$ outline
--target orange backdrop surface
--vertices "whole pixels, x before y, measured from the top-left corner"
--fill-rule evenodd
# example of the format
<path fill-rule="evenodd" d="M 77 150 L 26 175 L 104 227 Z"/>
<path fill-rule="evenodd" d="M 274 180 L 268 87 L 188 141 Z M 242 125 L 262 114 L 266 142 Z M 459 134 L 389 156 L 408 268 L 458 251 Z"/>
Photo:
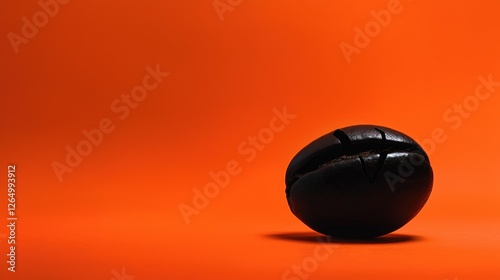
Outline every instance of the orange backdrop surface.
<path fill-rule="evenodd" d="M 113 279 L 117 280 L 176 279 L 499 279 L 500 229 L 499 123 L 500 89 L 500 6 L 498 1 L 453 1 L 393 0 L 353 1 L 274 1 L 224 0 L 186 1 L 5 0 L 0 3 L 0 122 L 1 136 L 0 239 L 0 279 Z M 355 242 L 327 239 L 309 229 L 291 214 L 285 199 L 284 173 L 290 160 L 302 147 L 321 135 L 344 126 L 367 123 L 388 126 L 408 134 L 422 144 L 430 156 L 435 176 L 433 194 L 419 215 L 402 229 L 376 240 Z M 15 191 L 16 208 L 11 216 L 8 210 L 8 165 L 16 164 Z M 9 263 L 12 244 L 15 248 L 15 273 L 8 270 L 14 263 Z M 10 232 L 8 218 L 17 218 L 14 232 Z"/>

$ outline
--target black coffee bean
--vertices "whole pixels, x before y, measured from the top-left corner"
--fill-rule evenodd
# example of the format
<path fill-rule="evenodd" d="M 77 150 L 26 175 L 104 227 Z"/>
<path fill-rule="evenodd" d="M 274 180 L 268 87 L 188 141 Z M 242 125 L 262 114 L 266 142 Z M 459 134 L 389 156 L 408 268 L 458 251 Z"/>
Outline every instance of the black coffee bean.
<path fill-rule="evenodd" d="M 433 172 L 427 155 L 420 145 L 407 135 L 386 127 L 370 125 L 358 125 L 338 129 L 317 139 L 302 149 L 291 161 L 286 172 L 286 197 L 292 213 L 313 230 L 323 234 L 341 238 L 372 238 L 392 232 L 405 225 L 421 210 L 431 193 L 433 181 Z"/>

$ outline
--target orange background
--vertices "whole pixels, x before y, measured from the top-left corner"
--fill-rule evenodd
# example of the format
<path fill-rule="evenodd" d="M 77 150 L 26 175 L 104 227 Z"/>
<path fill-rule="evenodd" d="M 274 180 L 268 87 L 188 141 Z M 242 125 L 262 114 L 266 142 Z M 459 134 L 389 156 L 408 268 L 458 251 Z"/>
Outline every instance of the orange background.
<path fill-rule="evenodd" d="M 498 261 L 500 245 L 498 151 L 500 86 L 463 118 L 457 126 L 442 116 L 455 105 L 472 100 L 480 76 L 500 81 L 499 1 L 440 1 L 400 0 L 401 9 L 348 63 L 339 45 L 343 42 L 354 45 L 355 27 L 363 28 L 374 19 L 370 12 L 386 9 L 390 1 L 228 1 L 235 6 L 219 15 L 212 1 L 74 1 L 59 5 L 59 11 L 15 52 L 7 34 L 22 35 L 23 17 L 31 19 L 42 8 L 37 1 L 4 1 L 0 3 L 0 63 L 1 165 L 6 179 L 8 163 L 17 164 L 17 273 L 7 272 L 6 226 L 0 226 L 0 279 L 287 279 L 284 273 L 314 256 L 318 236 L 292 215 L 285 200 L 284 172 L 291 158 L 310 141 L 336 128 L 363 123 L 389 126 L 427 144 L 436 128 L 445 134 L 435 146 L 426 145 L 435 174 L 433 195 L 419 215 L 399 231 L 373 242 L 349 242 L 334 240 L 328 245 L 333 252 L 306 276 L 313 279 L 499 279 Z M 103 118 L 109 118 L 116 127 L 59 183 L 51 163 L 65 163 L 66 146 L 74 147 L 85 138 L 81 131 L 96 129 Z M 208 173 L 224 170 L 229 161 L 239 162 L 241 170 L 197 215 L 192 215 L 187 226 L 178 208 L 181 203 L 192 206 L 193 188 L 201 190 L 212 180 Z M 113 101 L 142 83 L 148 65 L 171 74 L 122 120 L 110 107 Z M 297 116 L 250 160 L 237 148 L 267 127 L 274 116 L 273 107 L 281 111 L 285 106 L 289 113 Z M 0 224 L 7 224 L 7 179 L 0 191 Z"/>

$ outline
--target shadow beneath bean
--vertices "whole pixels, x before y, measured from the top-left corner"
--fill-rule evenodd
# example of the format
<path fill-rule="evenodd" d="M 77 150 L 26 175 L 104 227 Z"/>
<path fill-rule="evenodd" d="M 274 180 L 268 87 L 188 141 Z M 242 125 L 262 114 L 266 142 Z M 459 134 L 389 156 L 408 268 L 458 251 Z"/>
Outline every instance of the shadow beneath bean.
<path fill-rule="evenodd" d="M 413 242 L 425 240 L 422 237 L 413 235 L 399 234 L 393 233 L 385 235 L 380 237 L 369 239 L 341 239 L 323 235 L 318 233 L 310 232 L 285 232 L 281 233 L 266 234 L 262 236 L 266 238 L 282 240 L 286 241 L 303 242 L 313 243 L 322 242 L 326 243 L 347 244 L 385 244 L 396 243 Z"/>

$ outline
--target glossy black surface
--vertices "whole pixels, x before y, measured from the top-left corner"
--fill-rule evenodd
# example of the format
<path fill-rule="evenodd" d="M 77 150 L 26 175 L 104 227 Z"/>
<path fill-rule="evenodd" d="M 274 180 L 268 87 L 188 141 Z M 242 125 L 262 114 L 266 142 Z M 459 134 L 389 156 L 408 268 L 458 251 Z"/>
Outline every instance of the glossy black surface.
<path fill-rule="evenodd" d="M 370 125 L 359 125 L 338 129 L 317 139 L 302 149 L 291 161 L 286 172 L 286 196 L 291 210 L 301 221 L 314 230 L 327 235 L 343 238 L 372 238 L 389 233 L 403 226 L 419 212 L 427 200 L 431 192 L 433 180 L 433 174 L 428 157 L 421 147 L 413 139 L 402 133 L 386 127 Z"/>

